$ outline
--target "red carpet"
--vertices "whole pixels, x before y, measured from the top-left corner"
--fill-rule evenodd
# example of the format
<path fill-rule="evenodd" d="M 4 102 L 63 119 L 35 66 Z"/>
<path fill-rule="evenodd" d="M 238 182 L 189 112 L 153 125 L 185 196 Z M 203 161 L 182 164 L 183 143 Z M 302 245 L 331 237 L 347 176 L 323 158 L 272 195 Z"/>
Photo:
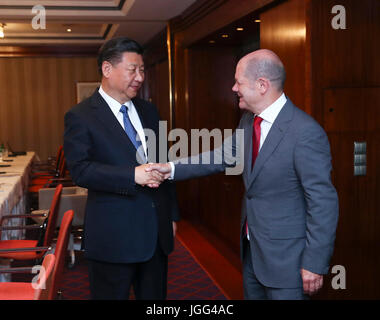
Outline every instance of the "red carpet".
<path fill-rule="evenodd" d="M 168 279 L 168 300 L 227 300 L 226 296 L 213 280 L 209 276 L 206 271 L 202 268 L 189 252 L 182 244 L 180 240 L 176 239 L 174 252 L 169 256 Z M 79 258 L 76 266 L 72 269 L 66 269 L 64 275 L 62 287 L 63 295 L 63 299 L 68 300 L 85 300 L 89 299 L 88 271 L 85 259 Z"/>

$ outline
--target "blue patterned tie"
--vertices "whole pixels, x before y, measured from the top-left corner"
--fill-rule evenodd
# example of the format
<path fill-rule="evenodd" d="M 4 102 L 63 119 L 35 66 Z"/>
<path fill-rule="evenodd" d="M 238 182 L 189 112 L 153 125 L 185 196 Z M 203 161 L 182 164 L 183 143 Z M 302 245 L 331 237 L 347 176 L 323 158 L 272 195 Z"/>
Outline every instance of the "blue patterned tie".
<path fill-rule="evenodd" d="M 137 151 L 142 144 L 142 142 L 136 140 L 137 132 L 133 126 L 131 122 L 128 114 L 128 110 L 126 106 L 124 105 L 122 105 L 120 109 L 120 112 L 123 113 L 124 129 L 132 143 L 133 143 Z"/>

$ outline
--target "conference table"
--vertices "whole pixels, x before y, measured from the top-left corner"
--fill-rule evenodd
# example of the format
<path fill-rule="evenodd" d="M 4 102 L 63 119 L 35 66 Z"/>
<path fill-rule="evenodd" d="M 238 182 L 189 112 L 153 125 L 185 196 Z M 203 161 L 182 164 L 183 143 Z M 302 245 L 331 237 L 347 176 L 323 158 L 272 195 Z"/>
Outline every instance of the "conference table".
<path fill-rule="evenodd" d="M 32 163 L 35 157 L 35 152 L 30 151 L 25 155 L 10 158 L 6 158 L 3 160 L 14 160 L 11 162 L 0 162 L 0 172 L 4 172 L 0 176 L 0 219 L 3 215 L 12 214 L 25 213 L 26 207 L 26 198 L 31 168 Z M 1 235 L 1 239 L 18 239 L 19 234 L 12 232 L 10 233 L 4 231 Z M 10 219 L 16 221 L 9 221 L 13 223 L 20 223 L 19 219 Z"/>
<path fill-rule="evenodd" d="M 27 196 L 29 179 L 33 161 L 36 156 L 35 152 L 31 151 L 26 153 L 26 155 L 21 155 L 14 157 L 5 158 L 2 160 L 13 160 L 11 161 L 0 161 L 0 187 L 0 220 L 4 215 L 15 214 L 21 214 L 26 213 L 27 206 Z M 21 230 L 12 230 L 10 231 L 5 231 L 1 232 L 1 240 L 7 240 L 22 239 L 25 235 L 25 231 Z M 5 226 L 19 226 L 24 224 L 24 219 L 10 219 L 4 223 Z M 9 278 L 4 275 L 0 274 L 0 282 Z M 0 268 L 2 263 L 0 260 Z"/>

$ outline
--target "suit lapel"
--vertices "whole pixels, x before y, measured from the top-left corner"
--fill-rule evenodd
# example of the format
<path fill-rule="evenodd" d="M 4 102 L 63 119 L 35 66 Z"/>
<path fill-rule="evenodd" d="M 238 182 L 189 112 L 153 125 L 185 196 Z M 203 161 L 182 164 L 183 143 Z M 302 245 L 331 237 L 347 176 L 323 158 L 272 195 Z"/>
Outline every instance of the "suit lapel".
<path fill-rule="evenodd" d="M 91 96 L 92 101 L 91 105 L 95 112 L 95 117 L 105 126 L 107 130 L 109 130 L 118 141 L 120 141 L 120 145 L 127 145 L 129 150 L 134 153 L 136 153 L 136 149 L 126 133 L 107 104 L 98 92 L 95 92 L 92 97 Z M 145 163 L 146 161 L 142 159 L 140 154 L 138 154 L 139 158 L 139 163 Z"/>
<path fill-rule="evenodd" d="M 278 115 L 272 126 L 258 155 L 255 162 L 252 172 L 251 171 L 251 162 L 248 163 L 247 171 L 251 173 L 248 177 L 247 190 L 248 190 L 255 180 L 263 166 L 269 158 L 283 138 L 289 126 L 290 122 L 293 117 L 294 108 L 292 102 L 288 99 L 286 103 Z M 249 149 L 251 153 L 252 147 L 252 141 Z M 252 155 L 251 154 L 250 159 L 251 159 Z"/>
<path fill-rule="evenodd" d="M 246 187 L 248 187 L 249 179 L 251 172 L 252 146 L 253 123 L 253 121 L 254 115 L 250 112 L 248 117 L 247 115 L 247 119 L 246 123 L 243 125 L 244 131 L 244 150 L 245 148 L 244 157 L 244 168 L 246 168 L 247 169 L 243 171 L 243 181 Z"/>
<path fill-rule="evenodd" d="M 147 128 L 152 129 L 150 125 L 149 127 L 149 114 L 148 114 L 145 112 L 146 110 L 137 99 L 132 99 L 132 101 L 138 114 L 139 118 L 143 128 L 145 136 L 149 136 L 145 133 L 145 129 Z M 142 154 L 139 153 L 141 159 L 144 159 L 144 163 L 148 162 L 147 161 L 147 160 L 143 151 L 142 150 Z M 147 143 L 147 152 L 149 151 L 148 148 L 148 140 Z"/>
<path fill-rule="evenodd" d="M 149 115 L 146 114 L 145 109 L 137 99 L 132 99 L 132 101 L 135 107 L 140 119 L 143 129 L 148 128 L 150 128 L 149 123 Z"/>

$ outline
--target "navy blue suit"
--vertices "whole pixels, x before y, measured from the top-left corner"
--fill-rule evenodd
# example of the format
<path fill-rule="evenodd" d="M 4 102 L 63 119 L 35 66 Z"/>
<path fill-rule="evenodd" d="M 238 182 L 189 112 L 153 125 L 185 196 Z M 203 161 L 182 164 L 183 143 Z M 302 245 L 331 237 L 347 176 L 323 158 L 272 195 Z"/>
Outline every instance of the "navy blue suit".
<path fill-rule="evenodd" d="M 172 251 L 174 246 L 172 222 L 179 219 L 175 188 L 172 182 L 166 181 L 157 189 L 136 185 L 134 178 L 135 169 L 139 164 L 136 159 L 136 150 L 132 143 L 101 95 L 96 91 L 92 96 L 72 108 L 65 116 L 64 149 L 70 174 L 77 185 L 88 188 L 88 195 L 84 231 L 84 245 L 86 258 L 109 263 L 116 263 L 120 264 L 144 262 L 152 258 L 158 244 L 166 256 Z M 158 145 L 158 133 L 159 117 L 156 107 L 147 101 L 135 98 L 133 102 L 139 115 L 143 128 L 148 128 L 155 131 Z"/>

